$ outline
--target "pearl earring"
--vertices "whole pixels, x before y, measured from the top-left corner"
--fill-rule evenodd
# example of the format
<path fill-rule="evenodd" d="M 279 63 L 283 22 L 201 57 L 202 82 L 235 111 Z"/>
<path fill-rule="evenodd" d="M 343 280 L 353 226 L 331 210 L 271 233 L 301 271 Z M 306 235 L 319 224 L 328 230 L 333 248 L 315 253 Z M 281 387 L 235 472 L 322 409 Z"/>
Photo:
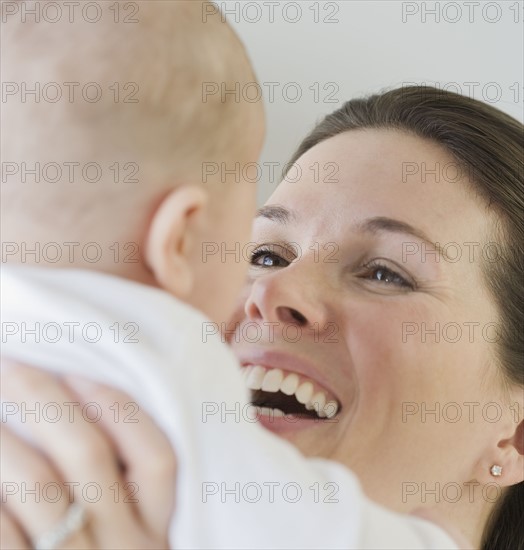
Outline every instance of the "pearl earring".
<path fill-rule="evenodd" d="M 502 466 L 497 465 L 493 465 L 490 469 L 490 473 L 495 477 L 498 477 L 502 475 Z"/>

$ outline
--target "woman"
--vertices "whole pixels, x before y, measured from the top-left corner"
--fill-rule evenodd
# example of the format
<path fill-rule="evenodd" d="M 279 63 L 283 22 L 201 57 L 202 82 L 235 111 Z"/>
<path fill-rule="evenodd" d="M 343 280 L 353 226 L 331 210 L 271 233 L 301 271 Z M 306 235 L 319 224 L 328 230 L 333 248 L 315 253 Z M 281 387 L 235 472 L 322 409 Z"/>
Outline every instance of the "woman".
<path fill-rule="evenodd" d="M 419 508 L 435 512 L 479 548 L 523 549 L 524 451 L 522 332 L 522 276 L 524 255 L 522 125 L 494 108 L 471 99 L 425 87 L 410 87 L 350 102 L 323 120 L 303 142 L 292 160 L 292 167 L 255 222 L 251 276 L 230 331 L 231 344 L 244 367 L 255 404 L 270 410 L 260 417 L 265 426 L 294 443 L 305 455 L 329 457 L 353 469 L 370 498 L 403 513 Z M 146 503 L 95 505 L 89 513 L 94 540 L 81 530 L 66 546 L 73 548 L 119 540 L 121 547 L 133 547 L 141 536 L 141 548 L 164 544 L 163 518 L 152 518 L 151 510 L 169 506 L 168 495 L 160 495 L 153 506 L 153 489 Z M 144 460 L 133 459 L 128 440 L 113 427 L 107 427 L 111 441 L 94 425 L 77 440 L 101 454 L 103 467 L 93 468 L 94 459 L 83 465 L 83 475 L 99 479 L 115 471 L 115 456 L 134 469 L 148 488 L 168 486 L 142 471 Z M 54 524 L 49 503 L 34 506 L 30 521 L 21 518 L 23 506 L 5 521 L 21 545 L 24 531 Z M 52 467 L 25 447 L 23 457 L 41 473 L 34 481 L 60 479 Z M 153 445 L 161 457 L 170 455 L 159 433 Z M 50 457 L 59 451 L 59 434 L 49 440 Z M 67 391 L 39 373 L 39 384 Z M 21 448 L 22 442 L 9 435 L 10 449 Z M 76 391 L 88 402 L 90 395 L 75 382 Z M 105 390 L 106 399 L 117 399 L 111 390 Z M 283 417 L 278 410 L 301 417 Z M 28 477 L 20 467 L 20 480 Z"/>

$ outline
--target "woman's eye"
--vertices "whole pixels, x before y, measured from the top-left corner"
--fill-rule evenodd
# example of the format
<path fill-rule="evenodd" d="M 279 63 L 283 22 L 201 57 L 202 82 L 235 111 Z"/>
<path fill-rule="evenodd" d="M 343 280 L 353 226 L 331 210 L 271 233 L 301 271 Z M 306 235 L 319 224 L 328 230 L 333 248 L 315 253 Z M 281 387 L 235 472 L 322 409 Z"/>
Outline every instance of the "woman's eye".
<path fill-rule="evenodd" d="M 372 265 L 368 266 L 368 278 L 387 284 L 394 285 L 404 288 L 410 289 L 414 289 L 414 285 L 399 274 L 383 265 Z"/>
<path fill-rule="evenodd" d="M 253 252 L 250 261 L 251 265 L 267 268 L 278 267 L 284 267 L 288 266 L 290 262 L 289 262 L 274 252 L 266 249 L 260 249 Z"/>

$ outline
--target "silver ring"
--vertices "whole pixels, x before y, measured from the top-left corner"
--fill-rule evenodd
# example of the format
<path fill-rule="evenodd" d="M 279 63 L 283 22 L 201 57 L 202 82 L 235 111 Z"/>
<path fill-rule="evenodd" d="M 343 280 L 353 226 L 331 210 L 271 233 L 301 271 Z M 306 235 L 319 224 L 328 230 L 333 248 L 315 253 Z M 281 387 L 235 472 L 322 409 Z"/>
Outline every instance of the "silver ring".
<path fill-rule="evenodd" d="M 74 502 L 68 509 L 66 514 L 62 521 L 52 529 L 39 536 L 33 543 L 35 550 L 54 550 L 74 533 L 82 528 L 86 522 L 86 514 L 84 509 Z"/>

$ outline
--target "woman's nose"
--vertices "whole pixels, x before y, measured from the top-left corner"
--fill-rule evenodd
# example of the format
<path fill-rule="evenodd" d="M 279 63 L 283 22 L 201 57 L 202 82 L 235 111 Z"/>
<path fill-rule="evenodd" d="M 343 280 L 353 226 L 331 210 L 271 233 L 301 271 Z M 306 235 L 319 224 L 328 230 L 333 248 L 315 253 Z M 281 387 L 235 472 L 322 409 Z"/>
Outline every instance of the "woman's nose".
<path fill-rule="evenodd" d="M 326 306 L 321 296 L 322 290 L 313 280 L 306 277 L 299 277 L 293 268 L 289 267 L 260 277 L 253 282 L 250 294 L 245 305 L 245 314 L 249 319 L 286 324 L 292 324 L 304 327 L 311 326 L 317 323 L 322 327 L 326 322 Z"/>

